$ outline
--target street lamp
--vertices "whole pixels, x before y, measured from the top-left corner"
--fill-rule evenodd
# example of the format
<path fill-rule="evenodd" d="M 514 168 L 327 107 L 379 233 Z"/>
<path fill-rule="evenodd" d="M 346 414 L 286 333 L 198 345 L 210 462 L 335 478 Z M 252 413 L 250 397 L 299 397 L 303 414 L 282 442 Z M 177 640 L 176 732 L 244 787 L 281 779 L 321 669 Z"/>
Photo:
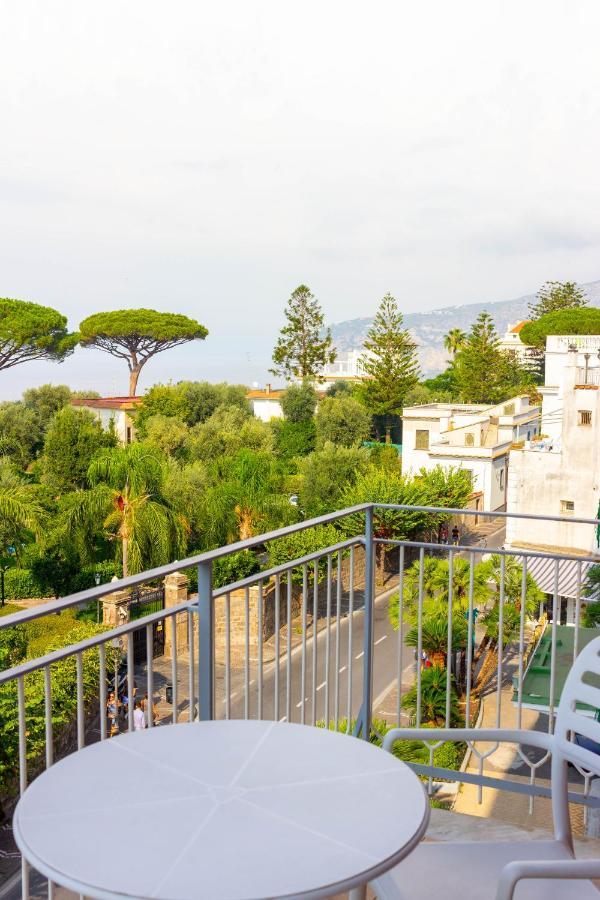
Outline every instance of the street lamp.
<path fill-rule="evenodd" d="M 12 546 L 8 546 L 7 549 L 8 558 L 3 559 L 0 563 L 0 607 L 4 607 L 5 603 L 5 572 L 13 565 L 13 558 L 16 552 L 15 548 Z"/>

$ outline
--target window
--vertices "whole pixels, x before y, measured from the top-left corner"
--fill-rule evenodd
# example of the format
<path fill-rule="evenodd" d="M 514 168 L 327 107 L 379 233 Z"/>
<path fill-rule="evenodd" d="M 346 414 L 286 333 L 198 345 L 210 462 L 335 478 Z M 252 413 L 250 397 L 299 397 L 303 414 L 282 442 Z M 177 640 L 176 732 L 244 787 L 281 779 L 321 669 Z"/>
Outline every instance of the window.
<path fill-rule="evenodd" d="M 475 442 L 474 439 L 474 435 L 470 433 L 466 433 L 468 434 L 465 434 L 465 446 L 468 447 L 473 447 Z"/>
<path fill-rule="evenodd" d="M 416 429 L 416 438 L 415 449 L 425 450 L 429 449 L 429 429 Z"/>
<path fill-rule="evenodd" d="M 531 437 L 531 433 L 529 430 L 527 433 L 527 440 L 529 441 Z"/>
<path fill-rule="evenodd" d="M 515 403 L 505 404 L 504 407 L 503 414 L 506 416 L 511 416 L 515 414 Z"/>
<path fill-rule="evenodd" d="M 570 500 L 561 500 L 560 503 L 561 513 L 565 514 L 574 513 L 574 501 Z"/>
<path fill-rule="evenodd" d="M 588 410 L 578 410 L 578 425 L 591 425 L 592 421 L 592 412 Z"/>
<path fill-rule="evenodd" d="M 499 472 L 499 486 L 500 490 L 504 490 L 505 471 L 503 467 Z"/>

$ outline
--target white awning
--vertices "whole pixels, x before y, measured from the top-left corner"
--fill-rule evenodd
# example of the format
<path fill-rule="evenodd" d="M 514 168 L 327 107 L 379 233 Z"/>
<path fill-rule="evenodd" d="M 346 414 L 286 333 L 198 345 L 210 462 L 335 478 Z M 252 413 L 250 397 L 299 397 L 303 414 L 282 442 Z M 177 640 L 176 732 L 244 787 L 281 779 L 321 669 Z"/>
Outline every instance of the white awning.
<path fill-rule="evenodd" d="M 554 596 L 556 566 L 558 562 L 558 595 L 567 598 L 576 598 L 578 594 L 578 582 L 580 578 L 580 597 L 585 598 L 584 589 L 587 575 L 593 564 L 586 561 L 574 559 L 555 559 L 543 557 L 527 557 L 527 571 L 531 574 L 540 590 Z M 522 565 L 525 557 L 516 556 L 517 561 Z M 600 599 L 598 596 L 585 599 Z"/>

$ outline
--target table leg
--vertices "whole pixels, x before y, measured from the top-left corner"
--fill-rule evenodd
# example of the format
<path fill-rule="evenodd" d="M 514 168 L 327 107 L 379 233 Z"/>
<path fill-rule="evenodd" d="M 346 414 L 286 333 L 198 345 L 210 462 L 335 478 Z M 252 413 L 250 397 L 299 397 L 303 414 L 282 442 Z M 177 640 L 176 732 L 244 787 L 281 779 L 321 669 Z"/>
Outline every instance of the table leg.
<path fill-rule="evenodd" d="M 349 900 L 366 900 L 367 896 L 367 885 L 362 885 L 362 886 L 355 888 L 348 893 Z"/>

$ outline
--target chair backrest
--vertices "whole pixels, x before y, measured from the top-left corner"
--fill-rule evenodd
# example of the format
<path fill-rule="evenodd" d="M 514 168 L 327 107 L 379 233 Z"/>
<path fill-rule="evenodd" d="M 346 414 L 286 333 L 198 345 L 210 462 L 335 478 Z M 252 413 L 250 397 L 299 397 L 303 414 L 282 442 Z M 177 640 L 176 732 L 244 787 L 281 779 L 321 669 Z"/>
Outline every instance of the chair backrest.
<path fill-rule="evenodd" d="M 593 752 L 600 749 L 600 724 L 595 717 L 600 709 L 600 637 L 594 639 L 579 653 L 570 670 L 563 688 L 555 721 L 554 736 L 555 753 L 564 759 L 600 777 L 600 753 Z M 581 744 L 577 743 L 575 735 L 583 739 Z M 585 705 L 587 709 L 577 708 Z"/>

